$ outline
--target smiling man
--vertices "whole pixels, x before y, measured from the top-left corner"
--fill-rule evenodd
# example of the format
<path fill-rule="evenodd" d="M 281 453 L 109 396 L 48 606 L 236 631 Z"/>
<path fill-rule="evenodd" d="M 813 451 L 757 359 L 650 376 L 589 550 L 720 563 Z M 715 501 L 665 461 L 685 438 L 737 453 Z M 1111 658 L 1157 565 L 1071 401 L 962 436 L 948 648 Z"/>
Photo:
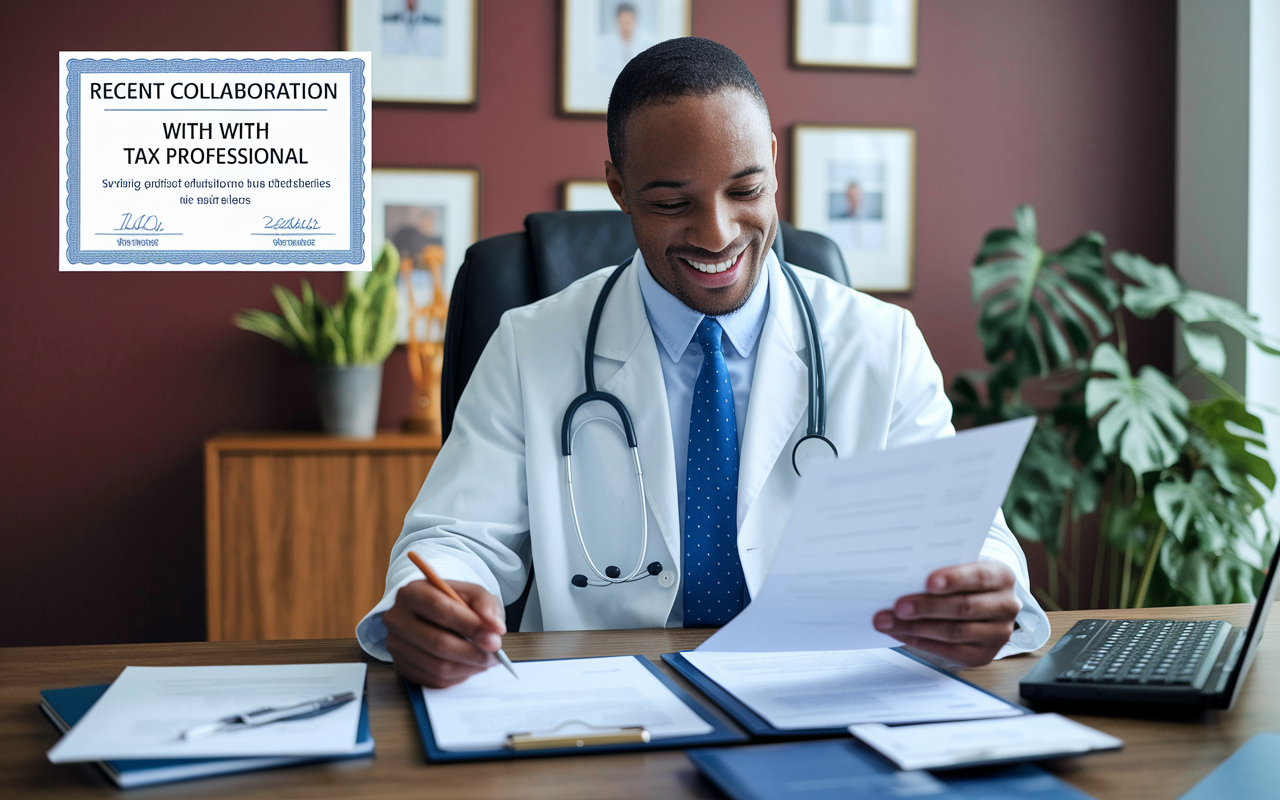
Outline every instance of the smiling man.
<path fill-rule="evenodd" d="M 606 178 L 618 205 L 630 216 L 639 249 L 628 263 L 591 274 L 550 298 L 505 313 L 460 399 L 453 428 L 411 510 L 392 554 L 385 597 L 357 627 L 362 647 L 425 686 L 448 686 L 492 666 L 504 632 L 503 611 L 535 574 L 521 630 L 556 630 L 723 625 L 761 588 L 786 524 L 799 479 L 791 463 L 792 447 L 805 435 L 808 406 L 805 327 L 795 291 L 770 247 L 778 231 L 776 145 L 764 97 L 747 67 L 731 50 L 708 40 L 682 37 L 641 52 L 619 75 L 609 102 Z M 798 284 L 813 306 L 826 358 L 827 436 L 844 455 L 953 435 L 941 375 L 909 313 L 798 268 Z M 1026 563 L 1016 541 L 997 515 L 978 562 L 936 570 L 920 593 L 900 599 L 869 622 L 909 645 L 963 665 L 980 665 L 999 655 L 1035 649 L 1048 638 L 1048 622 L 1028 592 Z M 465 599 L 465 608 L 429 585 L 405 555 L 416 550 Z M 584 358 L 600 391 L 617 400 L 574 402 L 584 391 Z M 562 425 L 574 454 L 572 477 L 562 451 Z M 627 447 L 627 418 L 637 447 Z"/>

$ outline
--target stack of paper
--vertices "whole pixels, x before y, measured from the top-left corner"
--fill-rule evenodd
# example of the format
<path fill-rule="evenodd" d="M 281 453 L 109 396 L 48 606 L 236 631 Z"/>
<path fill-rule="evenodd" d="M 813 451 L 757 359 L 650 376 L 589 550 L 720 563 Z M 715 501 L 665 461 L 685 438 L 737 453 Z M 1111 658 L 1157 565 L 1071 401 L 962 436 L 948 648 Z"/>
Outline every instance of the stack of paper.
<path fill-rule="evenodd" d="M 1122 740 L 1056 714 L 1022 715 L 1014 719 L 973 721 L 891 727 L 881 724 L 850 725 L 850 732 L 888 758 L 903 770 L 942 769 L 1049 759 L 1117 749 L 1123 746 Z"/>

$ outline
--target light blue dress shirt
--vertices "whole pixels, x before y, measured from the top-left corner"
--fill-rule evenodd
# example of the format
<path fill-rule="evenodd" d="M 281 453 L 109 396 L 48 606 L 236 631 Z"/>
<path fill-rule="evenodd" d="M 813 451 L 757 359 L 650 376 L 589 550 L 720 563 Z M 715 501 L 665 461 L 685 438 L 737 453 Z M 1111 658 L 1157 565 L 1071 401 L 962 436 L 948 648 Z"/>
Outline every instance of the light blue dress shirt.
<path fill-rule="evenodd" d="M 668 403 L 674 450 L 682 549 L 685 517 L 685 491 L 690 417 L 695 383 L 702 366 L 703 354 L 693 337 L 704 315 L 690 308 L 656 282 L 641 255 L 637 251 L 634 262 L 638 268 L 638 280 L 646 311 L 657 345 Z M 758 350 L 756 346 L 767 316 L 769 296 L 769 270 L 776 262 L 776 255 L 770 249 L 756 285 L 744 305 L 734 312 L 716 317 L 730 345 L 723 350 L 733 389 L 738 441 L 740 452 Z M 667 627 L 681 627 L 683 623 L 682 586 L 677 585 L 675 604 L 667 622 Z"/>

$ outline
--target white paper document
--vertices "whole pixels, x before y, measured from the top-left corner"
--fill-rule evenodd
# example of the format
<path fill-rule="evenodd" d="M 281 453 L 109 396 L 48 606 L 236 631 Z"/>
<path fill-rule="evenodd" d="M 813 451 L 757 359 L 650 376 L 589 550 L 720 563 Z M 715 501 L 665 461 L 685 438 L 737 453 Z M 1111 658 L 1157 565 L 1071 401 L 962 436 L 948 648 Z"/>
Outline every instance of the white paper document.
<path fill-rule="evenodd" d="M 80 721 L 47 754 L 53 763 L 123 759 L 177 759 L 211 757 L 340 755 L 354 752 L 366 671 L 364 663 L 177 667 L 127 667 Z M 286 706 L 345 692 L 353 692 L 356 699 L 336 709 L 314 717 L 219 733 L 193 740 L 180 739 L 182 732 L 195 726 L 266 707 Z"/>
<path fill-rule="evenodd" d="M 898 597 L 924 591 L 926 578 L 934 569 L 976 561 L 1034 426 L 1034 416 L 963 432 L 958 435 L 891 450 L 873 451 L 830 462 L 812 462 L 800 482 L 792 514 L 762 589 L 745 609 L 699 647 L 699 651 L 750 652 L 839 650 L 897 646 L 900 642 L 874 629 L 871 621 L 876 611 L 891 607 Z"/>
<path fill-rule="evenodd" d="M 903 723 L 1022 715 L 1024 710 L 889 648 L 822 652 L 751 653 L 685 652 L 681 654 L 699 670 L 779 730 L 841 727 L 860 722 Z"/>
<path fill-rule="evenodd" d="M 930 769 L 1081 754 L 1095 751 L 1120 749 L 1124 743 L 1119 739 L 1058 715 L 1051 713 L 1021 716 L 1016 718 L 891 727 L 880 724 L 850 725 L 850 732 L 888 758 L 904 770 Z"/>
<path fill-rule="evenodd" d="M 633 656 L 520 662 L 518 680 L 502 669 L 495 667 L 447 689 L 422 689 L 437 747 L 448 751 L 503 748 L 509 734 L 589 731 L 596 727 L 610 728 L 644 726 L 653 739 L 706 734 L 714 729 Z"/>

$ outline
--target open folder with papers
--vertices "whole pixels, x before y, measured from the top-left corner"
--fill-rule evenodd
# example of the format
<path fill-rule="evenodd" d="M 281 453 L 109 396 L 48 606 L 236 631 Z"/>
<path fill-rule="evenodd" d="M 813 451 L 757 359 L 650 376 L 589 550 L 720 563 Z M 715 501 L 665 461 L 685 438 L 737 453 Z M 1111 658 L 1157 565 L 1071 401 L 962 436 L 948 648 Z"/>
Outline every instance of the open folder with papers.
<path fill-rule="evenodd" d="M 799 653 L 725 653 L 694 651 L 663 655 L 663 659 L 710 698 L 753 736 L 772 738 L 840 735 L 852 724 L 873 722 L 898 724 L 1015 716 L 1030 713 L 1027 709 L 1008 702 L 897 648 Z"/>
<path fill-rule="evenodd" d="M 257 756 L 213 758 L 142 759 L 97 761 L 95 765 L 119 788 L 125 789 L 320 762 L 365 758 L 373 755 L 375 744 L 370 732 L 368 713 L 368 696 L 362 700 L 355 744 L 348 754 L 311 757 L 305 756 Z M 108 689 L 107 684 L 41 691 L 41 709 L 59 731 L 66 734 Z"/>
<path fill-rule="evenodd" d="M 433 761 L 481 760 L 574 752 L 607 752 L 630 749 L 684 747 L 745 741 L 744 737 L 685 693 L 642 656 L 611 657 L 519 662 L 519 681 L 500 668 L 491 669 L 451 688 L 427 689 L 407 683 L 428 758 Z M 552 746 L 523 749 L 520 740 L 549 741 Z"/>
<path fill-rule="evenodd" d="M 54 763 L 127 759 L 180 759 L 255 756 L 317 757 L 347 755 L 355 748 L 366 670 L 365 663 L 307 664 L 168 667 L 127 667 L 96 703 L 47 754 Z M 196 738 L 184 738 L 183 732 L 268 707 L 284 707 L 350 692 L 353 700 L 324 713 Z"/>

